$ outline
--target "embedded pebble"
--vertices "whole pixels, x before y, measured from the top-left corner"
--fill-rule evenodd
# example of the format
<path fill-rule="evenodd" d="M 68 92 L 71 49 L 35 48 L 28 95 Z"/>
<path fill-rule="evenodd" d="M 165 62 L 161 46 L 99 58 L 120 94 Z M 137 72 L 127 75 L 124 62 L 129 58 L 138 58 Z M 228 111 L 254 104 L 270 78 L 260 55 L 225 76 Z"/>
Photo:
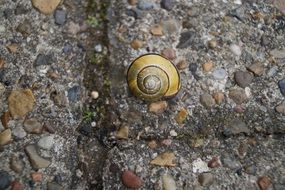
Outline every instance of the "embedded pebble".
<path fill-rule="evenodd" d="M 215 100 L 216 104 L 221 104 L 224 100 L 224 93 L 220 91 L 213 93 L 213 97 Z"/>
<path fill-rule="evenodd" d="M 37 145 L 41 148 L 44 149 L 49 150 L 53 147 L 54 141 L 54 135 L 51 135 L 43 137 L 38 141 Z"/>
<path fill-rule="evenodd" d="M 215 49 L 218 45 L 218 44 L 217 40 L 213 39 L 209 41 L 208 42 L 208 47 L 212 49 Z"/>
<path fill-rule="evenodd" d="M 28 145 L 25 147 L 25 151 L 29 158 L 31 164 L 33 168 L 33 169 L 37 170 L 43 168 L 47 168 L 51 163 L 50 161 L 46 159 L 41 157 L 37 152 L 36 147 L 35 145 Z"/>
<path fill-rule="evenodd" d="M 19 156 L 13 155 L 10 160 L 10 167 L 13 171 L 17 173 L 21 173 L 22 172 L 24 168 L 24 164 L 23 161 L 18 157 Z"/>
<path fill-rule="evenodd" d="M 176 122 L 179 124 L 183 124 L 187 117 L 188 113 L 187 109 L 183 108 L 182 108 L 175 117 Z"/>
<path fill-rule="evenodd" d="M 235 44 L 231 44 L 230 47 L 230 51 L 231 49 L 232 53 L 239 57 L 241 56 L 242 52 L 241 47 Z"/>
<path fill-rule="evenodd" d="M 23 189 L 22 184 L 18 181 L 16 180 L 12 182 L 11 186 L 11 190 L 22 190 Z"/>
<path fill-rule="evenodd" d="M 131 5 L 136 5 L 138 1 L 139 0 L 128 0 L 128 3 Z"/>
<path fill-rule="evenodd" d="M 248 98 L 247 97 L 245 90 L 241 88 L 233 88 L 235 89 L 230 89 L 229 93 L 229 97 L 237 104 L 241 104 L 245 102 L 245 100 L 246 102 Z"/>
<path fill-rule="evenodd" d="M 275 108 L 277 112 L 285 115 L 285 100 L 277 106 L 275 107 L 277 108 Z"/>
<path fill-rule="evenodd" d="M 116 137 L 119 139 L 128 139 L 129 133 L 129 127 L 125 125 L 121 126 L 119 130 L 117 132 Z"/>
<path fill-rule="evenodd" d="M 154 140 L 152 140 L 148 142 L 148 144 L 149 148 L 154 149 L 157 147 L 157 142 Z"/>
<path fill-rule="evenodd" d="M 236 82 L 240 87 L 244 88 L 248 86 L 250 86 L 248 85 L 252 82 L 253 78 L 252 74 L 248 72 L 244 71 L 238 71 L 234 73 L 234 77 Z"/>
<path fill-rule="evenodd" d="M 94 49 L 97 53 L 101 53 L 103 50 L 103 48 L 101 44 L 96 44 L 98 45 L 95 45 Z"/>
<path fill-rule="evenodd" d="M 12 91 L 8 98 L 8 101 L 9 111 L 13 118 L 14 117 L 24 117 L 28 112 L 32 111 L 34 106 L 35 100 L 34 96 L 31 90 L 29 89 L 25 89 L 21 90 L 16 90 Z"/>
<path fill-rule="evenodd" d="M 192 164 L 193 166 L 193 172 L 195 173 L 199 173 L 208 172 L 209 170 L 208 164 L 199 158 L 195 160 L 194 160 Z"/>
<path fill-rule="evenodd" d="M 18 125 L 18 126 L 15 127 L 12 131 L 13 136 L 14 136 L 18 139 L 24 139 L 22 138 L 26 137 L 27 133 L 26 132 L 23 128 L 23 127 Z"/>
<path fill-rule="evenodd" d="M 250 133 L 250 131 L 245 122 L 244 122 L 238 118 L 234 118 L 236 119 L 231 120 L 228 125 L 226 125 L 224 130 L 223 133 L 226 136 L 237 135 L 241 133 L 248 134 Z"/>
<path fill-rule="evenodd" d="M 188 66 L 188 62 L 187 61 L 183 59 L 184 60 L 179 61 L 176 66 L 178 66 L 176 67 L 180 70 L 183 70 L 187 68 Z"/>
<path fill-rule="evenodd" d="M 170 48 L 166 48 L 162 50 L 161 55 L 166 58 L 170 60 L 174 60 L 176 57 L 176 53 L 174 49 Z"/>
<path fill-rule="evenodd" d="M 267 190 L 271 184 L 271 181 L 269 177 L 265 176 L 262 176 L 258 178 L 257 183 L 260 189 L 261 190 Z"/>
<path fill-rule="evenodd" d="M 221 163 L 219 158 L 217 157 L 213 157 L 208 163 L 208 167 L 212 168 L 216 168 L 222 165 L 221 164 Z"/>
<path fill-rule="evenodd" d="M 24 124 L 24 128 L 27 133 L 37 134 L 41 134 L 42 133 L 43 125 L 34 118 L 30 118 L 30 119 L 25 120 Z"/>
<path fill-rule="evenodd" d="M 154 102 L 149 105 L 149 112 L 151 112 L 157 114 L 161 114 L 167 109 L 168 105 L 166 101 L 157 101 L 159 102 Z"/>
<path fill-rule="evenodd" d="M 170 136 L 175 137 L 178 135 L 176 131 L 175 130 L 171 130 L 170 132 Z"/>
<path fill-rule="evenodd" d="M 0 171 L 0 189 L 3 190 L 4 190 L 10 186 L 11 182 L 11 177 L 7 171 L 1 170 Z"/>
<path fill-rule="evenodd" d="M 227 77 L 227 73 L 226 70 L 221 68 L 222 69 L 217 69 L 213 71 L 212 76 L 213 74 L 214 79 L 219 80 L 223 80 Z"/>
<path fill-rule="evenodd" d="M 173 152 L 164 152 L 160 154 L 151 161 L 150 164 L 160 166 L 171 166 L 173 167 L 177 165 L 174 163 L 175 155 Z"/>
<path fill-rule="evenodd" d="M 54 11 L 61 1 L 62 0 L 32 0 L 32 5 L 40 12 L 44 14 L 50 14 Z"/>
<path fill-rule="evenodd" d="M 65 10 L 56 10 L 54 13 L 54 15 L 55 23 L 59 25 L 62 25 L 66 23 L 67 13 Z"/>
<path fill-rule="evenodd" d="M 161 0 L 161 6 L 162 8 L 168 10 L 166 11 L 170 11 L 174 6 L 174 0 Z"/>
<path fill-rule="evenodd" d="M 99 95 L 99 92 L 95 91 L 92 91 L 91 93 L 91 97 L 94 99 L 98 99 Z"/>
<path fill-rule="evenodd" d="M 163 31 L 163 27 L 161 25 L 157 24 L 155 25 L 153 25 L 150 29 L 151 34 L 155 36 L 162 36 L 164 34 Z"/>
<path fill-rule="evenodd" d="M 257 62 L 253 64 L 248 67 L 247 69 L 255 74 L 255 75 L 260 76 L 263 74 L 265 69 L 264 70 L 264 65 L 258 62 Z"/>
<path fill-rule="evenodd" d="M 23 37 L 28 37 L 32 32 L 32 26 L 30 21 L 29 20 L 25 20 L 17 26 L 16 31 L 22 34 Z"/>
<path fill-rule="evenodd" d="M 213 66 L 214 65 L 212 61 L 209 61 L 207 62 L 202 65 L 203 69 L 204 72 L 208 72 L 212 70 Z"/>
<path fill-rule="evenodd" d="M 80 97 L 81 89 L 79 86 L 75 86 L 71 87 L 68 91 L 68 100 L 71 102 L 76 102 L 78 101 Z"/>
<path fill-rule="evenodd" d="M 39 182 L 42 181 L 43 175 L 41 172 L 35 172 L 31 173 L 32 180 L 35 182 Z"/>
<path fill-rule="evenodd" d="M 199 174 L 198 179 L 199 183 L 203 186 L 209 186 L 214 182 L 214 178 L 213 174 L 209 173 L 201 173 L 203 174 Z"/>
<path fill-rule="evenodd" d="M 136 50 L 142 47 L 143 45 L 143 41 L 142 41 L 138 39 L 134 39 L 131 43 L 132 44 L 130 44 L 132 48 Z"/>
<path fill-rule="evenodd" d="M 207 108 L 210 108 L 215 105 L 215 100 L 210 94 L 206 93 L 204 95 L 203 93 L 200 97 L 200 101 L 203 106 Z"/>
<path fill-rule="evenodd" d="M 285 96 L 285 78 L 281 80 L 278 82 L 278 84 L 279 88 L 283 96 Z"/>
<path fill-rule="evenodd" d="M 177 189 L 175 181 L 171 175 L 169 174 L 163 174 L 162 178 L 162 182 L 163 186 L 162 184 L 164 190 L 175 190 Z"/>
<path fill-rule="evenodd" d="M 141 187 L 142 186 L 142 182 L 140 178 L 135 174 L 131 171 L 129 170 L 125 170 L 122 174 L 122 181 L 124 185 L 128 188 L 137 189 Z"/>
<path fill-rule="evenodd" d="M 0 146 L 3 146 L 9 143 L 10 143 L 10 142 L 12 138 L 11 131 L 10 129 L 7 129 L 3 131 L 0 133 Z"/>
<path fill-rule="evenodd" d="M 155 7 L 155 3 L 151 0 L 139 0 L 138 4 L 137 5 L 138 8 L 142 10 L 150 10 L 154 8 Z"/>

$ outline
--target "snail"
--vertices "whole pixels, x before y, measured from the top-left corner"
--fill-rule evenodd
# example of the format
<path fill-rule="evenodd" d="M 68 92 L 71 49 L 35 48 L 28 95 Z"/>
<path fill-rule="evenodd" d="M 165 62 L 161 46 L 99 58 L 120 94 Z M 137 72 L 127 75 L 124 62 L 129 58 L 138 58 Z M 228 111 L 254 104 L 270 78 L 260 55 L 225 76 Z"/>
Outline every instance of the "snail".
<path fill-rule="evenodd" d="M 178 71 L 173 63 L 169 60 L 158 54 L 145 54 L 135 59 L 131 64 L 128 69 L 127 74 L 127 81 L 130 91 L 137 97 L 143 100 L 148 101 L 155 101 L 164 98 L 172 97 L 177 94 L 180 88 L 180 76 Z"/>

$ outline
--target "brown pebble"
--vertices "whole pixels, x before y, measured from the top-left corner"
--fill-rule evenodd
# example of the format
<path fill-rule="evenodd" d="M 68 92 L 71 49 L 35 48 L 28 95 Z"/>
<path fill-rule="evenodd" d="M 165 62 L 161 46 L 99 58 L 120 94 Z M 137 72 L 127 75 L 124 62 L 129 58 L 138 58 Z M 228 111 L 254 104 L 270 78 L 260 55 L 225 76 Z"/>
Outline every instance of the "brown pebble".
<path fill-rule="evenodd" d="M 18 117 L 22 117 L 27 116 L 25 115 L 29 113 L 28 112 L 32 111 L 34 106 L 35 100 L 33 93 L 30 89 L 22 89 L 20 90 L 16 90 L 12 91 L 8 98 L 8 103 L 9 111 L 11 115 L 13 118 Z"/>
<path fill-rule="evenodd" d="M 140 178 L 131 171 L 127 170 L 125 170 L 122 175 L 122 183 L 128 188 L 137 189 L 141 187 L 142 186 L 142 182 Z"/>
<path fill-rule="evenodd" d="M 22 184 L 18 181 L 16 180 L 12 182 L 11 186 L 11 190 L 22 190 Z"/>
<path fill-rule="evenodd" d="M 39 182 L 42 181 L 43 175 L 41 172 L 35 172 L 31 173 L 32 180 L 35 182 Z"/>
<path fill-rule="evenodd" d="M 4 58 L 3 60 L 0 56 L 0 69 L 2 69 L 4 67 L 5 63 Z"/>
<path fill-rule="evenodd" d="M 12 138 L 12 136 L 11 129 L 7 129 L 5 130 L 0 133 L 0 146 L 6 145 L 6 144 L 10 143 L 10 142 Z"/>
<path fill-rule="evenodd" d="M 285 115 L 285 99 L 282 103 L 277 106 L 276 107 L 275 109 L 278 113 L 283 114 Z"/>
<path fill-rule="evenodd" d="M 248 99 L 245 93 L 245 90 L 241 88 L 233 88 L 235 89 L 230 89 L 229 92 L 229 96 L 235 103 L 239 105 L 247 101 Z"/>
<path fill-rule="evenodd" d="M 217 157 L 213 157 L 208 163 L 208 167 L 212 168 L 216 168 L 222 165 L 221 164 L 221 163 L 219 158 Z"/>
<path fill-rule="evenodd" d="M 176 57 L 176 53 L 174 49 L 170 48 L 166 48 L 162 50 L 161 53 L 162 56 L 170 60 L 174 60 Z"/>
<path fill-rule="evenodd" d="M 55 132 L 55 130 L 49 122 L 45 122 L 47 123 L 44 123 L 43 127 L 45 131 L 50 132 L 48 133 L 54 134 Z"/>
<path fill-rule="evenodd" d="M 143 41 L 142 41 L 138 39 L 134 39 L 130 44 L 132 48 L 136 50 L 142 47 L 143 45 Z"/>
<path fill-rule="evenodd" d="M 255 74 L 255 75 L 260 76 L 264 73 L 264 65 L 258 62 L 256 63 L 255 63 L 249 66 L 247 69 Z"/>
<path fill-rule="evenodd" d="M 19 159 L 16 155 L 13 155 L 10 160 L 10 167 L 13 171 L 17 173 L 21 173 L 23 171 L 24 165 L 23 161 Z"/>
<path fill-rule="evenodd" d="M 165 111 L 168 106 L 167 102 L 165 101 L 157 101 L 159 102 L 154 102 L 149 105 L 149 112 L 151 112 L 157 114 L 161 114 Z"/>
<path fill-rule="evenodd" d="M 269 177 L 265 176 L 262 176 L 258 178 L 257 183 L 260 189 L 261 190 L 267 190 L 271 184 L 271 179 L 270 181 Z"/>
<path fill-rule="evenodd" d="M 187 68 L 188 68 L 188 64 L 186 60 L 182 60 L 178 62 L 177 65 L 176 65 L 179 70 L 183 70 Z"/>
<path fill-rule="evenodd" d="M 152 26 L 150 30 L 151 34 L 155 36 L 162 36 L 163 34 L 163 27 L 161 25 L 157 24 L 153 26 Z"/>
<path fill-rule="evenodd" d="M 200 97 L 200 101 L 202 105 L 206 108 L 210 108 L 214 106 L 215 104 L 215 100 L 210 94 L 206 93 L 202 94 Z"/>
<path fill-rule="evenodd" d="M 8 127 L 8 122 L 9 122 L 11 117 L 9 112 L 4 112 L 2 116 L 1 115 L 1 119 L 2 125 L 5 126 L 3 127 L 7 129 Z"/>
<path fill-rule="evenodd" d="M 243 113 L 245 111 L 245 107 L 241 105 L 237 105 L 234 107 L 234 111 L 238 113 Z"/>
<path fill-rule="evenodd" d="M 47 76 L 53 80 L 59 79 L 60 77 L 61 76 L 57 73 L 52 71 L 48 71 Z"/>
<path fill-rule="evenodd" d="M 175 117 L 175 119 L 178 124 L 182 124 L 186 119 L 188 114 L 188 111 L 184 108 L 182 108 Z"/>
<path fill-rule="evenodd" d="M 216 48 L 218 44 L 216 40 L 215 39 L 211 39 L 213 40 L 208 41 L 208 47 L 212 49 L 215 49 Z"/>
<path fill-rule="evenodd" d="M 24 128 L 27 133 L 36 134 L 40 134 L 42 133 L 43 125 L 39 122 L 38 121 L 36 118 L 29 118 L 31 119 L 26 119 L 24 123 Z"/>
<path fill-rule="evenodd" d="M 124 125 L 122 126 L 121 126 L 117 132 L 116 137 L 119 139 L 128 139 L 129 133 L 129 127 L 125 125 Z"/>
<path fill-rule="evenodd" d="M 16 53 L 18 50 L 18 45 L 16 44 L 9 44 L 11 45 L 7 45 L 6 47 L 9 51 L 11 53 Z"/>
<path fill-rule="evenodd" d="M 207 61 L 209 62 L 204 63 L 202 67 L 203 67 L 204 72 L 208 72 L 211 71 L 214 65 L 212 61 Z"/>
<path fill-rule="evenodd" d="M 131 5 L 136 5 L 138 1 L 136 0 L 128 0 L 128 3 Z"/>
<path fill-rule="evenodd" d="M 155 149 L 157 146 L 157 142 L 154 140 L 152 140 L 148 142 L 148 145 L 150 149 Z"/>
<path fill-rule="evenodd" d="M 216 104 L 221 104 L 223 102 L 224 98 L 224 93 L 220 91 L 219 92 L 215 92 L 213 95 L 213 97 L 215 100 Z"/>
<path fill-rule="evenodd" d="M 49 1 L 45 0 L 32 0 L 32 5 L 40 12 L 47 15 L 53 13 L 53 12 L 57 7 L 60 4 L 61 0 L 47 0 Z"/>

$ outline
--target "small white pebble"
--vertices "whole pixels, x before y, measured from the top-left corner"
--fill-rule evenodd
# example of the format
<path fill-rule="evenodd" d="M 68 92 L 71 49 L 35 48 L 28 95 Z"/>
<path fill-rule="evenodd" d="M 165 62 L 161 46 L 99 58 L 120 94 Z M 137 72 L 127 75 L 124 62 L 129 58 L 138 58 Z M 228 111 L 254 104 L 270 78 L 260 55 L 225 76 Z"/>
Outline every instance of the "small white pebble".
<path fill-rule="evenodd" d="M 54 135 L 50 135 L 48 136 L 42 137 L 38 142 L 38 146 L 43 149 L 50 150 L 52 147 L 54 143 Z"/>
<path fill-rule="evenodd" d="M 97 99 L 99 97 L 99 93 L 97 91 L 93 91 L 91 92 L 91 96 L 93 99 Z"/>
<path fill-rule="evenodd" d="M 251 89 L 248 87 L 245 88 L 245 93 L 248 98 L 252 97 L 251 96 Z"/>
<path fill-rule="evenodd" d="M 230 49 L 232 52 L 233 53 L 237 56 L 240 57 L 242 53 L 242 51 L 240 47 L 241 46 L 239 46 L 235 44 L 231 44 L 230 47 Z"/>
<path fill-rule="evenodd" d="M 176 137 L 177 136 L 177 132 L 174 130 L 172 130 L 171 129 L 170 134 L 172 137 Z"/>
<path fill-rule="evenodd" d="M 94 48 L 97 53 L 103 52 L 102 51 L 103 49 L 101 44 L 97 44 Z"/>
<path fill-rule="evenodd" d="M 96 126 L 96 122 L 91 122 L 91 126 L 94 127 Z"/>
<path fill-rule="evenodd" d="M 205 162 L 201 160 L 201 158 L 196 159 L 198 160 L 194 160 L 192 164 L 193 164 L 193 172 L 196 173 L 200 173 L 207 172 L 209 171 L 208 164 Z"/>
<path fill-rule="evenodd" d="M 83 174 L 81 170 L 79 169 L 77 169 L 76 172 L 76 176 L 80 178 L 84 175 Z"/>

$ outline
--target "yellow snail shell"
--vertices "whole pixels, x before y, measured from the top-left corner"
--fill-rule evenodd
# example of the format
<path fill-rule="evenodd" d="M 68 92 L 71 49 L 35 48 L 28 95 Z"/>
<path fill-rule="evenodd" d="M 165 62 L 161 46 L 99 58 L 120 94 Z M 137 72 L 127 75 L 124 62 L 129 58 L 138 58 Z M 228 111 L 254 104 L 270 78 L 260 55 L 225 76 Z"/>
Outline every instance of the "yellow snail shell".
<path fill-rule="evenodd" d="M 128 69 L 127 76 L 127 80 L 130 91 L 137 97 L 143 100 L 150 101 L 155 101 L 160 99 L 174 96 L 179 91 L 180 87 L 180 78 L 179 73 L 175 66 L 172 62 L 158 54 L 146 54 L 139 57 L 132 62 Z"/>

